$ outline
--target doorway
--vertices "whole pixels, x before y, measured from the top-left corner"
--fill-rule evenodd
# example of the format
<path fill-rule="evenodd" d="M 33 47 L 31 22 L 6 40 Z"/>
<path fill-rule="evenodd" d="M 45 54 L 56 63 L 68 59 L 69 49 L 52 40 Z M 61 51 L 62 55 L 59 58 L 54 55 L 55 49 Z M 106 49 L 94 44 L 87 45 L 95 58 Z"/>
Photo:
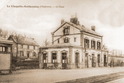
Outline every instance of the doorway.
<path fill-rule="evenodd" d="M 67 53 L 65 52 L 63 53 L 62 54 L 62 69 L 66 69 L 67 67 Z"/>
<path fill-rule="evenodd" d="M 78 68 L 79 68 L 79 53 L 77 51 L 75 54 L 75 67 Z"/>
<path fill-rule="evenodd" d="M 88 68 L 89 67 L 88 62 L 88 53 L 85 53 L 85 68 Z"/>
<path fill-rule="evenodd" d="M 44 69 L 47 68 L 47 53 L 44 53 L 43 56 L 43 67 Z"/>
<path fill-rule="evenodd" d="M 98 67 L 100 67 L 100 54 L 98 54 L 97 57 Z"/>
<path fill-rule="evenodd" d="M 106 68 L 107 64 L 107 58 L 105 54 L 104 56 L 104 65 Z"/>

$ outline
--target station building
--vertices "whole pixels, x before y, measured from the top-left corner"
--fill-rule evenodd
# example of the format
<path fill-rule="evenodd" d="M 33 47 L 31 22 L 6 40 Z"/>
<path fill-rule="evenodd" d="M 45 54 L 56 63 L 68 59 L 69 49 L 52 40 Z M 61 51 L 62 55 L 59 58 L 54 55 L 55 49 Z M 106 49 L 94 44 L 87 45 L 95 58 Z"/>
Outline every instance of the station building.
<path fill-rule="evenodd" d="M 56 68 L 70 68 L 68 69 L 75 68 L 81 68 L 98 67 L 107 66 L 107 51 L 103 49 L 103 36 L 96 32 L 95 27 L 96 26 L 91 26 L 91 29 L 88 28 L 83 25 L 80 25 L 80 24 L 77 17 L 72 17 L 74 18 L 70 18 L 70 22 L 67 22 L 63 20 L 61 21 L 61 25 L 55 30 L 52 33 L 52 45 L 41 47 L 39 51 L 41 53 L 39 57 L 40 59 L 40 68 L 47 68 L 52 66 Z"/>

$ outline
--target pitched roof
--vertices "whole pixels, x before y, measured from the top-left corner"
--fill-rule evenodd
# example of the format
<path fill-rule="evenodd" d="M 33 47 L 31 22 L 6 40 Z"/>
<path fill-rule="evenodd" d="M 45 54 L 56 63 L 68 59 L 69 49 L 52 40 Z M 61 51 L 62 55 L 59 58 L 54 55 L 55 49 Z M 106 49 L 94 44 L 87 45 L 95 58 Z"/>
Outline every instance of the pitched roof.
<path fill-rule="evenodd" d="M 0 43 L 3 44 L 13 44 L 13 41 L 8 40 L 4 38 L 0 37 Z"/>
<path fill-rule="evenodd" d="M 34 39 L 25 37 L 23 36 L 19 36 L 9 35 L 11 36 L 7 39 L 13 38 L 12 39 L 15 43 L 27 45 L 38 45 L 36 41 Z"/>
<path fill-rule="evenodd" d="M 102 35 L 90 29 L 80 25 L 77 25 L 71 22 L 63 22 L 65 23 L 61 24 L 61 26 L 54 31 L 52 32 L 54 33 L 60 28 L 64 25 L 67 24 L 68 24 L 80 30 L 81 31 L 82 31 L 92 34 L 99 36 L 103 36 Z"/>

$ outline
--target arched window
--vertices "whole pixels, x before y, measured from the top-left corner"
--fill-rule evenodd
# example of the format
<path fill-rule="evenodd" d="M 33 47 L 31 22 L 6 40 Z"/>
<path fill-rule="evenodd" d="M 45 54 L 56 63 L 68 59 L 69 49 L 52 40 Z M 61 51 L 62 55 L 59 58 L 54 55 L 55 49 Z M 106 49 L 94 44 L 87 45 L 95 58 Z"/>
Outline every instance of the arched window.
<path fill-rule="evenodd" d="M 91 48 L 94 49 L 95 49 L 95 41 L 93 40 L 91 40 Z"/>
<path fill-rule="evenodd" d="M 47 52 L 43 52 L 43 63 L 47 63 Z"/>
<path fill-rule="evenodd" d="M 54 52 L 53 50 L 52 55 L 52 63 L 58 62 L 57 61 L 57 52 Z"/>
<path fill-rule="evenodd" d="M 64 26 L 63 34 L 65 35 L 69 35 L 70 30 L 70 26 L 66 26 L 65 28 Z"/>
<path fill-rule="evenodd" d="M 89 48 L 89 39 L 85 38 L 84 41 L 84 48 Z"/>
<path fill-rule="evenodd" d="M 64 43 L 69 43 L 69 38 L 67 37 L 64 38 Z"/>

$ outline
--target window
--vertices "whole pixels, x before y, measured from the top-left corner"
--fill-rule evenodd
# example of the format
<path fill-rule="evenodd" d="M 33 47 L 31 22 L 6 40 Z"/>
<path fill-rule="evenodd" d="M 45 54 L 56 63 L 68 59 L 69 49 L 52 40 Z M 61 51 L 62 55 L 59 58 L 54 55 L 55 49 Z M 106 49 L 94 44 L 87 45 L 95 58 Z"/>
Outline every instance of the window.
<path fill-rule="evenodd" d="M 29 58 L 30 54 L 29 50 L 28 52 L 27 50 L 27 58 Z"/>
<path fill-rule="evenodd" d="M 35 46 L 32 47 L 35 49 Z"/>
<path fill-rule="evenodd" d="M 93 40 L 91 40 L 91 48 L 94 49 L 95 49 L 95 41 Z"/>
<path fill-rule="evenodd" d="M 52 63 L 55 63 L 57 59 L 57 53 L 52 53 Z"/>
<path fill-rule="evenodd" d="M 97 49 L 100 50 L 101 48 L 101 43 L 99 42 L 97 42 Z"/>
<path fill-rule="evenodd" d="M 67 37 L 65 38 L 64 39 L 64 43 L 69 43 L 69 38 Z"/>
<path fill-rule="evenodd" d="M 74 37 L 74 42 L 76 42 L 76 37 Z"/>
<path fill-rule="evenodd" d="M 89 40 L 88 39 L 84 39 L 84 46 L 85 48 L 89 48 Z"/>
<path fill-rule="evenodd" d="M 24 56 L 24 52 L 22 51 L 20 51 L 20 56 Z"/>
<path fill-rule="evenodd" d="M 27 45 L 28 50 L 29 49 L 29 45 Z"/>
<path fill-rule="evenodd" d="M 58 44 L 60 42 L 58 38 Z"/>
<path fill-rule="evenodd" d="M 62 59 L 66 59 L 67 53 L 62 53 Z"/>
<path fill-rule="evenodd" d="M 0 52 L 4 51 L 1 49 L 4 47 L 0 47 Z"/>
<path fill-rule="evenodd" d="M 34 52 L 33 51 L 33 56 L 36 57 L 36 53 Z"/>
<path fill-rule="evenodd" d="M 69 35 L 70 27 L 71 26 L 68 26 L 64 28 L 63 33 L 65 35 Z"/>

